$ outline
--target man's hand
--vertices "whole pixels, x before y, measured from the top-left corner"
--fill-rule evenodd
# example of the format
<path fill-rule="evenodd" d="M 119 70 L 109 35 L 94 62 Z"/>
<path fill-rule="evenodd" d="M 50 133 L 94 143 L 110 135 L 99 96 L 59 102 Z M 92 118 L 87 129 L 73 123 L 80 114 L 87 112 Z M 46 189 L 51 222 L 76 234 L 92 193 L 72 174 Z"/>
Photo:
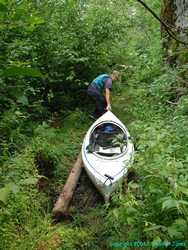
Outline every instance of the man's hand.
<path fill-rule="evenodd" d="M 106 110 L 108 110 L 106 111 L 111 110 L 111 105 L 109 105 L 111 104 L 107 105 Z"/>

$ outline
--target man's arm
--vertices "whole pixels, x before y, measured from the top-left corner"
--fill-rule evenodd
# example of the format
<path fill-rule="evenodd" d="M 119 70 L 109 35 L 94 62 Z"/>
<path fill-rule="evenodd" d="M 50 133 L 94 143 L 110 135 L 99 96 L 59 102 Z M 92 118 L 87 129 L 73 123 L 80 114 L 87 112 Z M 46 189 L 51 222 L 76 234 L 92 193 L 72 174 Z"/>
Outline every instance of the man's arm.
<path fill-rule="evenodd" d="M 106 110 L 111 110 L 110 96 L 110 90 L 107 88 L 105 88 L 105 98 L 107 103 Z"/>
<path fill-rule="evenodd" d="M 106 110 L 111 110 L 110 95 L 110 90 L 112 86 L 112 79 L 111 78 L 107 78 L 105 82 L 104 89 L 105 89 L 105 93 L 104 93 L 107 105 L 106 108 Z"/>

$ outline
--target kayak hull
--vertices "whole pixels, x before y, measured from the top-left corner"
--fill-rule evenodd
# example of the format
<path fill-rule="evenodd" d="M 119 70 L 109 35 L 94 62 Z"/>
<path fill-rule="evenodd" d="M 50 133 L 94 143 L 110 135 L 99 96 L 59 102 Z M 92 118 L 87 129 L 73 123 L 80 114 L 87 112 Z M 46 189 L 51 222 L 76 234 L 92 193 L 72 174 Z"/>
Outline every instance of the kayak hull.
<path fill-rule="evenodd" d="M 121 184 L 128 171 L 128 168 L 133 161 L 134 147 L 130 137 L 130 135 L 127 129 L 123 123 L 110 111 L 108 111 L 102 116 L 94 122 L 87 132 L 84 139 L 82 146 L 82 157 L 85 169 L 89 177 L 95 186 L 104 198 L 105 202 L 108 202 L 112 192 Z M 125 134 L 127 139 L 126 146 L 123 152 L 116 155 L 111 156 L 101 155 L 95 152 L 88 152 L 88 145 L 90 144 L 91 136 L 93 132 L 98 126 L 102 125 L 108 124 L 112 124 L 119 127 Z"/>

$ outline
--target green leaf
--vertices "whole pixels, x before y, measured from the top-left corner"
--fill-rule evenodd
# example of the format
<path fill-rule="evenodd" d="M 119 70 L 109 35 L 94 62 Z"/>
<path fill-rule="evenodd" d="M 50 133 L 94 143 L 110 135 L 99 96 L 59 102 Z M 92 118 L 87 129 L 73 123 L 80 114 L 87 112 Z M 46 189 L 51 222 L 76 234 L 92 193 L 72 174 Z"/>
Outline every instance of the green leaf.
<path fill-rule="evenodd" d="M 127 217 L 127 221 L 128 225 L 133 225 L 135 222 L 134 218 L 132 217 Z"/>
<path fill-rule="evenodd" d="M 188 188 L 187 188 L 180 186 L 178 187 L 178 191 L 186 195 L 187 197 L 188 195 Z"/>
<path fill-rule="evenodd" d="M 188 205 L 188 202 L 184 200 L 182 200 L 178 201 L 179 204 Z"/>
<path fill-rule="evenodd" d="M 38 181 L 38 178 L 34 177 L 29 177 L 31 178 L 28 178 L 20 182 L 24 185 L 36 185 Z"/>
<path fill-rule="evenodd" d="M 183 231 L 187 230 L 188 226 L 187 221 L 183 219 L 179 219 L 175 220 L 174 224 L 172 224 L 179 228 L 179 230 Z"/>
<path fill-rule="evenodd" d="M 12 18 L 15 20 L 19 20 L 23 15 L 24 17 L 25 11 L 26 13 L 25 9 L 19 8 L 20 9 L 16 9 L 14 14 Z"/>
<path fill-rule="evenodd" d="M 183 66 L 182 64 L 182 68 L 188 69 L 188 64 L 184 64 Z"/>
<path fill-rule="evenodd" d="M 29 104 L 27 96 L 23 95 L 24 96 L 19 97 L 17 101 L 22 104 L 26 106 Z"/>
<path fill-rule="evenodd" d="M 169 242 L 171 241 L 165 240 L 163 242 L 163 246 L 167 248 L 171 243 Z"/>
<path fill-rule="evenodd" d="M 162 241 L 161 240 L 159 236 L 156 236 L 152 242 L 152 247 L 154 248 L 158 248 L 161 244 Z"/>
<path fill-rule="evenodd" d="M 175 238 L 181 238 L 183 236 L 182 232 L 178 231 L 176 228 L 172 227 L 168 227 L 168 233 L 170 237 L 174 239 Z"/>
<path fill-rule="evenodd" d="M 173 199 L 169 199 L 165 201 L 162 203 L 162 210 L 167 210 L 173 208 L 178 208 L 178 201 Z"/>
<path fill-rule="evenodd" d="M 5 204 L 6 204 L 9 194 L 11 191 L 9 187 L 5 186 L 5 187 L 0 189 L 0 201 L 4 203 Z"/>
<path fill-rule="evenodd" d="M 35 69 L 27 67 L 22 67 L 12 66 L 10 67 L 5 70 L 4 69 L 3 75 L 7 77 L 19 76 L 23 76 L 38 77 L 42 77 L 42 76 L 41 72 Z"/>
<path fill-rule="evenodd" d="M 144 229 L 144 232 L 153 231 L 163 228 L 165 227 L 161 225 L 154 225 L 148 228 Z"/>
<path fill-rule="evenodd" d="M 29 23 L 33 25 L 37 25 L 42 24 L 45 22 L 43 18 L 35 16 L 30 16 L 28 19 Z"/>
<path fill-rule="evenodd" d="M 8 10 L 6 6 L 2 3 L 0 1 L 0 12 L 7 12 Z"/>
<path fill-rule="evenodd" d="M 135 189 L 139 188 L 139 184 L 132 182 L 131 181 L 128 185 L 129 188 Z"/>
<path fill-rule="evenodd" d="M 119 217 L 119 213 L 118 209 L 113 209 L 113 214 L 116 219 L 120 218 Z"/>
<path fill-rule="evenodd" d="M 169 234 L 171 238 L 179 238 L 183 237 L 185 232 L 186 232 L 188 228 L 187 221 L 186 221 L 183 219 L 178 219 L 169 227 L 168 228 L 168 234 Z"/>
<path fill-rule="evenodd" d="M 134 207 L 130 207 L 130 205 L 127 209 L 126 207 L 126 213 L 129 215 L 133 215 L 138 212 Z"/>
<path fill-rule="evenodd" d="M 16 193 L 18 190 L 18 186 L 13 183 L 10 183 L 8 184 L 4 187 L 0 189 L 0 201 L 4 203 L 5 205 L 8 199 L 9 194 L 12 192 Z"/>

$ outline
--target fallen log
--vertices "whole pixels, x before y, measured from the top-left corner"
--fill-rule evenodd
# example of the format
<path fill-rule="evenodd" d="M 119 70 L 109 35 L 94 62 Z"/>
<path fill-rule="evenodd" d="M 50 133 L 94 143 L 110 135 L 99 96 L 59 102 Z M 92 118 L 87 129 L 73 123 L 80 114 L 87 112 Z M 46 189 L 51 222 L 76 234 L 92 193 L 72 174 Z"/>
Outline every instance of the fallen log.
<path fill-rule="evenodd" d="M 61 215 L 66 214 L 71 200 L 75 189 L 79 179 L 83 165 L 81 154 L 82 153 L 80 153 L 68 177 L 64 187 L 62 191 L 59 196 L 59 197 L 54 206 L 53 211 L 52 211 L 54 216 L 58 215 L 58 217 L 61 213 Z"/>

